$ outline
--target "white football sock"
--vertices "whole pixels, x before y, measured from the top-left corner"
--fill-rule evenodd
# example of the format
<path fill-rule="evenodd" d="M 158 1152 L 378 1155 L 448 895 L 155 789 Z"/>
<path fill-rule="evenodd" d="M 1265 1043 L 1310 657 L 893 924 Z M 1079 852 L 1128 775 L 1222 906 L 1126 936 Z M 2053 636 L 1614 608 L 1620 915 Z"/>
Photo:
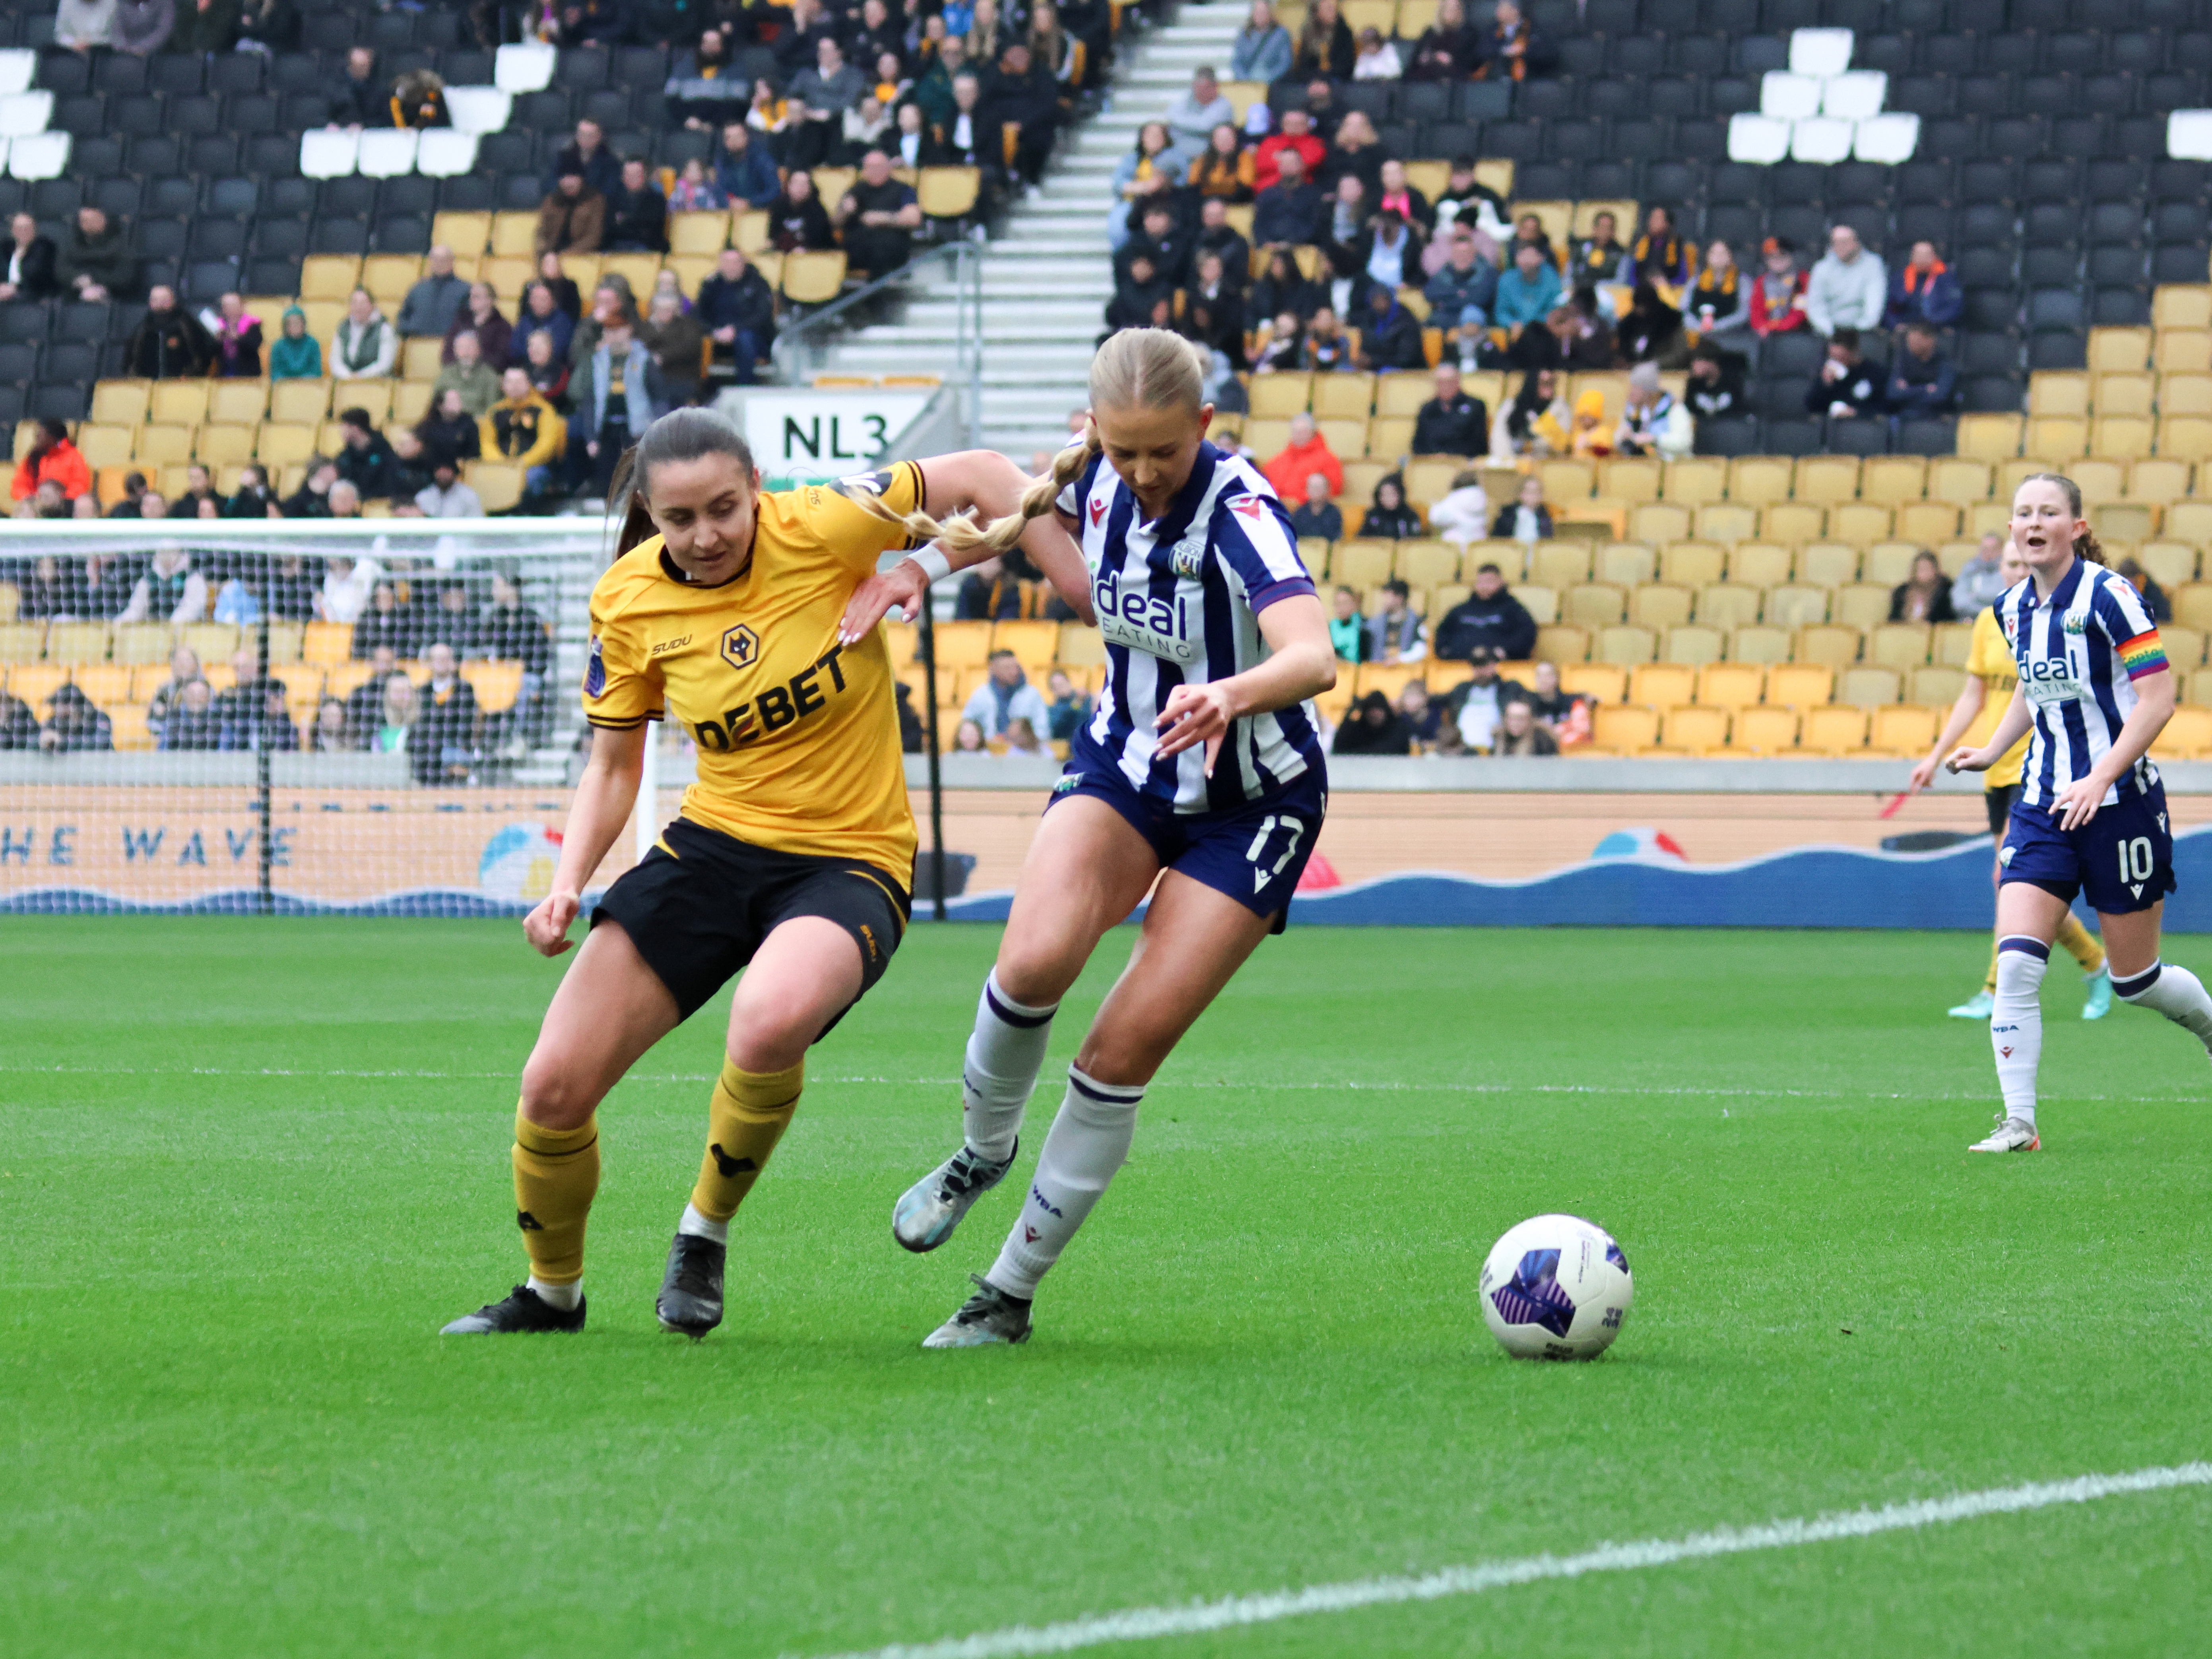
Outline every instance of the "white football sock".
<path fill-rule="evenodd" d="M 2032 1126 L 2035 1123 L 2037 1077 L 2043 1034 L 2039 991 L 2048 966 L 2049 946 L 2030 937 L 2014 935 L 1999 939 L 1997 956 L 1997 983 L 1991 1015 L 1990 1033 L 1997 1073 L 2008 1117 L 2018 1117 Z"/>
<path fill-rule="evenodd" d="M 2152 1009 L 2193 1033 L 2212 1050 L 2212 1000 L 2201 981 L 2189 969 L 2159 961 L 2142 974 L 2113 981 L 2114 993 L 2130 1003 Z"/>
<path fill-rule="evenodd" d="M 1057 1004 L 1036 1008 L 1015 1001 L 1000 988 L 994 970 L 988 977 L 979 1000 L 975 1025 L 966 1048 L 963 1066 L 963 1123 L 968 1146 L 995 1162 L 1012 1156 L 1025 1109 L 1044 1060 Z"/>
<path fill-rule="evenodd" d="M 1144 1088 L 1103 1085 L 1071 1066 L 1067 1094 L 1048 1135 L 1024 1207 L 987 1279 L 999 1289 L 1019 1298 L 1033 1298 L 1038 1283 L 1085 1221 L 1128 1153 Z"/>
<path fill-rule="evenodd" d="M 702 1237 L 726 1246 L 729 1235 L 729 1224 L 727 1220 L 717 1221 L 699 1212 L 688 1201 L 678 1229 L 678 1234 Z"/>
<path fill-rule="evenodd" d="M 528 1288 L 550 1306 L 565 1311 L 574 1310 L 581 1302 L 583 1293 L 580 1280 L 567 1285 L 547 1285 L 532 1274 L 527 1280 Z"/>

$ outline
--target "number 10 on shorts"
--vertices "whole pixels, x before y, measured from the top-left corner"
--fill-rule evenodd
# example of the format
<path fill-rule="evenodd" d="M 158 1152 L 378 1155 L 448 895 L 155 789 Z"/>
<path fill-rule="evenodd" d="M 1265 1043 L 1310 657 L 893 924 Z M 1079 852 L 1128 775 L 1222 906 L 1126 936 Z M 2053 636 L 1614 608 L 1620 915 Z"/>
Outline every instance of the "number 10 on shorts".
<path fill-rule="evenodd" d="M 2136 884 L 2148 883 L 2154 870 L 2153 847 L 2148 837 L 2139 837 L 2116 843 L 2120 879 L 2124 884 Z"/>
<path fill-rule="evenodd" d="M 1291 814 L 1271 814 L 1263 819 L 1246 854 L 1247 860 L 1254 865 L 1255 893 L 1263 890 L 1270 880 L 1279 876 L 1295 854 L 1306 828 L 1303 820 Z M 1266 860 L 1270 842 L 1279 830 L 1283 834 L 1280 853 L 1270 865 Z"/>

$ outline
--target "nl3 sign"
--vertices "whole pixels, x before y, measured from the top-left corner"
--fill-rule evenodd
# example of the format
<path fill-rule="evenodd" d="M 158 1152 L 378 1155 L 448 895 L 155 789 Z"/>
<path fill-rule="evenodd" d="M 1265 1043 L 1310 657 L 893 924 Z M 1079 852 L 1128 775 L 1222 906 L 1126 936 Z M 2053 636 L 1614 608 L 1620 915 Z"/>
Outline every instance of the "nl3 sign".
<path fill-rule="evenodd" d="M 836 478 L 861 470 L 884 454 L 927 409 L 933 394 L 927 391 L 857 389 L 835 391 L 752 391 L 744 394 L 743 428 L 757 464 L 769 479 L 797 482 Z"/>

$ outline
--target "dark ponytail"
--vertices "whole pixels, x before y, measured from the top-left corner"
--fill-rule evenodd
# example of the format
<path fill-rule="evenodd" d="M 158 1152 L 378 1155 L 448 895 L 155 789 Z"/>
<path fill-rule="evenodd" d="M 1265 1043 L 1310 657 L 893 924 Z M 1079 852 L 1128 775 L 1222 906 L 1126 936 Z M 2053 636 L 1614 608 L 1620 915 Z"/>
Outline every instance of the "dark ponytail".
<path fill-rule="evenodd" d="M 726 455 L 737 461 L 750 486 L 757 466 L 748 442 L 734 425 L 723 416 L 706 408 L 687 407 L 675 410 L 654 421 L 618 460 L 612 477 L 610 500 L 623 503 L 615 554 L 619 558 L 659 532 L 649 511 L 647 499 L 653 468 L 665 463 L 695 460 L 713 454 Z"/>
<path fill-rule="evenodd" d="M 2025 477 L 2021 482 L 2050 482 L 2057 484 L 2066 495 L 2071 513 L 2076 521 L 2084 521 L 2083 498 L 2079 485 L 2069 477 L 2053 472 L 2039 472 Z M 2092 530 L 2086 529 L 2073 540 L 2072 551 L 2086 562 L 2102 566 L 2108 564 L 2105 550 Z"/>

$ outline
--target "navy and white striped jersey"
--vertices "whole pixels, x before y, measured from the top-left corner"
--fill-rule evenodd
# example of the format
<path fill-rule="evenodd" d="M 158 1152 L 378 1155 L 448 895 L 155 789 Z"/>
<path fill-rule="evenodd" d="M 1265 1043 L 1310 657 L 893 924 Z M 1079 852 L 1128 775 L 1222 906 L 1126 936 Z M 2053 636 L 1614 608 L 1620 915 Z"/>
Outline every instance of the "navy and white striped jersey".
<path fill-rule="evenodd" d="M 2134 680 L 2168 667 L 2154 621 L 2131 583 L 2105 567 L 2078 559 L 2046 601 L 2039 599 L 2032 577 L 2014 586 L 1996 601 L 1996 614 L 2018 665 L 2020 690 L 2031 705 L 2034 721 L 2022 777 L 2022 803 L 2048 806 L 2068 785 L 2087 775 L 2112 748 L 2136 702 Z M 2146 755 L 2106 793 L 2101 804 L 2109 805 L 2146 791 L 2159 780 L 2157 771 Z"/>
<path fill-rule="evenodd" d="M 1059 509 L 1077 521 L 1109 663 L 1106 684 L 1078 744 L 1102 754 L 1135 787 L 1190 814 L 1223 809 L 1268 796 L 1310 769 L 1325 769 L 1317 718 L 1310 702 L 1237 720 L 1225 739 L 1212 780 L 1205 776 L 1203 744 L 1162 759 L 1155 722 L 1176 685 L 1224 680 L 1255 665 L 1269 654 L 1257 627 L 1256 613 L 1280 599 L 1316 590 L 1300 558 L 1287 516 L 1264 477 L 1246 461 L 1202 441 L 1189 481 L 1168 511 L 1152 524 L 1139 523 L 1137 498 L 1101 455 L 1058 498 Z"/>

